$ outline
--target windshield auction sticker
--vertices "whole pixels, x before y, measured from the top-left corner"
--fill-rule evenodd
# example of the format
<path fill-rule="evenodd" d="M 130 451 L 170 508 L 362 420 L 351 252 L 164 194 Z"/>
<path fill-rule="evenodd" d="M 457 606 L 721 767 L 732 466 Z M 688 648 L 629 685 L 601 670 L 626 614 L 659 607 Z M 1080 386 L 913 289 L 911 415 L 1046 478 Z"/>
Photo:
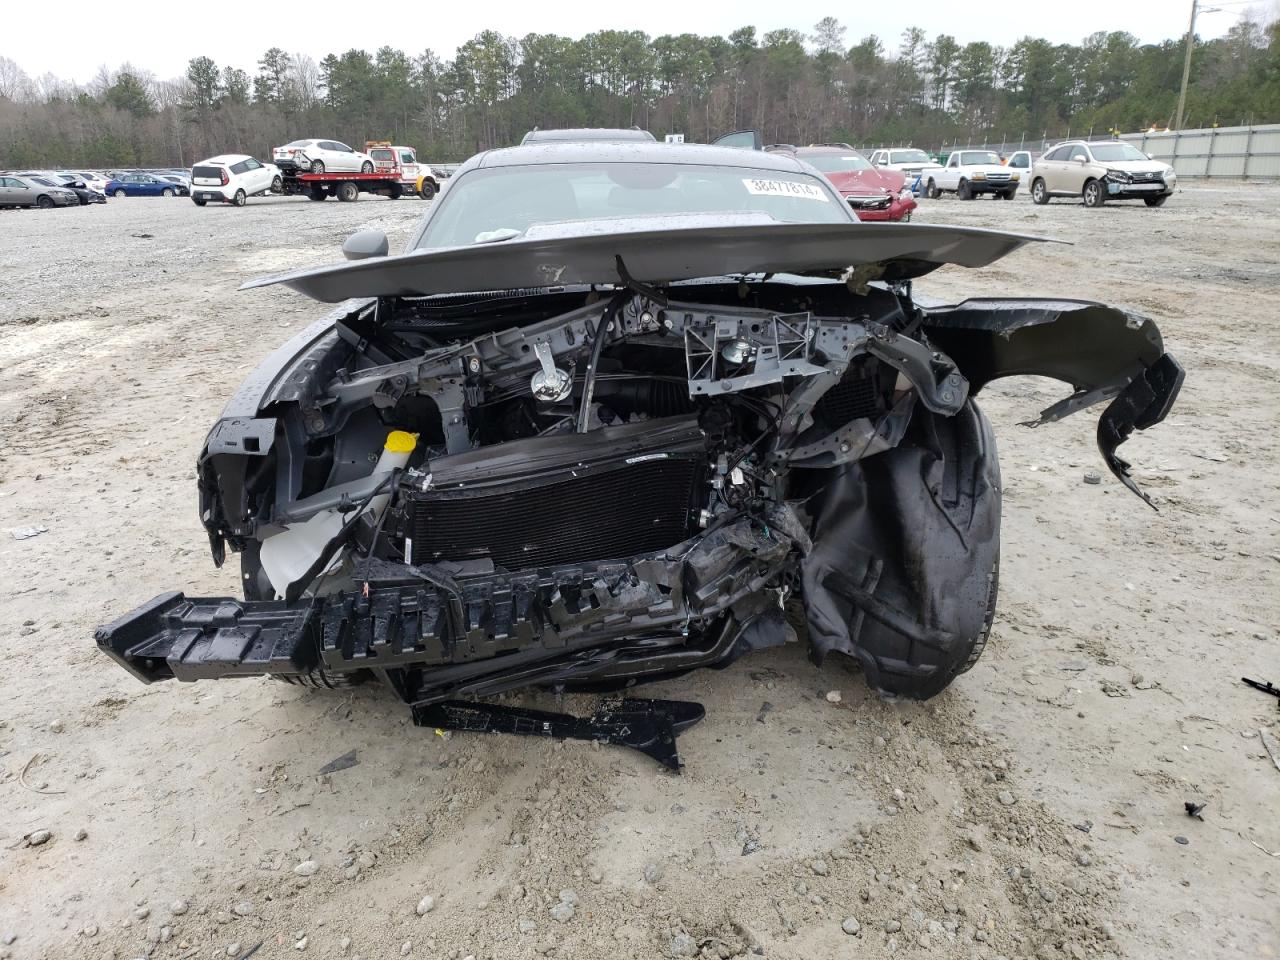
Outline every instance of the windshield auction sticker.
<path fill-rule="evenodd" d="M 766 179 L 744 178 L 742 182 L 750 194 L 758 195 L 782 196 L 829 202 L 830 198 L 822 189 L 815 184 L 793 181 Z"/>

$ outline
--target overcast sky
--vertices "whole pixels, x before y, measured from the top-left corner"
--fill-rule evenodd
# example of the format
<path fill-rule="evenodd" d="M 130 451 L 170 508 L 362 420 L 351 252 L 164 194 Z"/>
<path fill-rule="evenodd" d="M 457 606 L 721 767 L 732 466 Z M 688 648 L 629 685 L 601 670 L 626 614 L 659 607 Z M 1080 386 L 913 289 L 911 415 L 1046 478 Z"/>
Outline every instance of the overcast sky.
<path fill-rule="evenodd" d="M 961 44 L 982 39 L 1004 47 L 1026 34 L 1073 44 L 1093 30 L 1125 30 L 1145 43 L 1183 36 L 1191 0 L 1007 0 L 1011 15 L 991 15 L 1002 8 L 998 0 L 974 4 L 953 0 L 914 0 L 908 3 L 876 2 L 844 5 L 824 0 L 737 0 L 731 3 L 649 0 L 627 3 L 573 0 L 491 0 L 477 3 L 466 0 L 396 0 L 383 4 L 333 0 L 154 4 L 69 0 L 48 17 L 31 5 L 17 5 L 5 17 L 0 50 L 35 78 L 47 72 L 83 83 L 103 64 L 113 68 L 126 60 L 164 80 L 183 74 L 189 59 L 200 55 L 256 73 L 256 59 L 271 46 L 312 55 L 317 61 L 327 53 L 392 45 L 414 55 L 429 47 L 448 60 L 457 46 L 486 28 L 517 37 L 533 32 L 578 36 L 600 29 L 639 29 L 653 36 L 669 33 L 725 34 L 743 25 L 756 25 L 758 33 L 785 26 L 808 33 L 821 17 L 834 14 L 846 27 L 849 44 L 873 32 L 893 51 L 903 28 L 917 24 L 929 34 L 951 33 Z M 1245 6 L 1229 0 L 1212 0 L 1231 11 L 1202 14 L 1196 31 L 1205 37 L 1224 34 Z M 1259 0 L 1258 10 L 1272 10 L 1280 0 Z"/>

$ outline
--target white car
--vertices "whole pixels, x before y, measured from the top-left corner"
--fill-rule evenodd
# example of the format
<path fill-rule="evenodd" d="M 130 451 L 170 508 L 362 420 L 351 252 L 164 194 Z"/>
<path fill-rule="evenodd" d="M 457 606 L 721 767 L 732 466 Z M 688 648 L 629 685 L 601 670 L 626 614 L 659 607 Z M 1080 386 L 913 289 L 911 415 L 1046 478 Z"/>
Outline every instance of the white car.
<path fill-rule="evenodd" d="M 870 157 L 871 163 L 878 168 L 897 170 L 904 173 L 907 187 L 913 187 L 919 177 L 922 190 L 930 177 L 943 169 L 941 165 L 935 162 L 925 151 L 915 148 L 890 148 L 874 151 Z"/>
<path fill-rule="evenodd" d="M 219 155 L 192 166 L 191 197 L 195 205 L 203 207 L 209 202 L 228 203 L 244 207 L 248 197 L 280 191 L 282 184 L 281 170 L 272 164 L 265 164 L 248 155 Z"/>
<path fill-rule="evenodd" d="M 273 162 L 283 170 L 290 169 L 303 173 L 354 172 L 373 173 L 375 168 L 374 160 L 369 154 L 356 151 L 341 142 L 322 139 L 303 139 L 273 149 Z"/>
<path fill-rule="evenodd" d="M 926 196 L 935 199 L 945 192 L 954 192 L 962 200 L 969 200 L 985 193 L 1007 200 L 1013 200 L 1020 182 L 1020 174 L 1002 164 L 998 155 L 994 151 L 982 150 L 956 150 L 949 155 L 947 162 L 941 170 L 930 174 L 925 186 Z"/>

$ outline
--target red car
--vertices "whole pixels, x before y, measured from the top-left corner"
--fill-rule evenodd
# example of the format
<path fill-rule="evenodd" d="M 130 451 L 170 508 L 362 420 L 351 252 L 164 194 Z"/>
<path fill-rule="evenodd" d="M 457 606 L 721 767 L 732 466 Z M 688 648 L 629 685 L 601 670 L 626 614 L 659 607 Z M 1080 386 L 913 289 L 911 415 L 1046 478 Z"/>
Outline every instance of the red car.
<path fill-rule="evenodd" d="M 848 202 L 861 221 L 907 221 L 917 205 L 910 190 L 905 187 L 905 175 L 899 171 L 874 167 L 866 157 L 856 150 L 845 146 L 808 146 L 794 149 L 795 156 L 819 170 Z"/>

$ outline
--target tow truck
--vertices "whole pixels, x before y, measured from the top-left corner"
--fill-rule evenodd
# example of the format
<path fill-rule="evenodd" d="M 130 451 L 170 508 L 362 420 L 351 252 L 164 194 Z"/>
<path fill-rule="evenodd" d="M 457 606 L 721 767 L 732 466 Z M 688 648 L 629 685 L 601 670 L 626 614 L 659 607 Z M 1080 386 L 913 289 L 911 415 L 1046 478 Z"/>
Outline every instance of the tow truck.
<path fill-rule="evenodd" d="M 413 148 L 393 145 L 390 141 L 366 141 L 365 150 L 375 161 L 375 169 L 372 173 L 338 172 L 311 173 L 292 168 L 282 168 L 282 192 L 287 195 L 305 195 L 314 201 L 323 201 L 334 195 L 339 201 L 352 202 L 358 200 L 361 193 L 372 193 L 396 200 L 407 194 L 416 194 L 430 200 L 438 188 L 429 167 L 418 163 Z"/>

